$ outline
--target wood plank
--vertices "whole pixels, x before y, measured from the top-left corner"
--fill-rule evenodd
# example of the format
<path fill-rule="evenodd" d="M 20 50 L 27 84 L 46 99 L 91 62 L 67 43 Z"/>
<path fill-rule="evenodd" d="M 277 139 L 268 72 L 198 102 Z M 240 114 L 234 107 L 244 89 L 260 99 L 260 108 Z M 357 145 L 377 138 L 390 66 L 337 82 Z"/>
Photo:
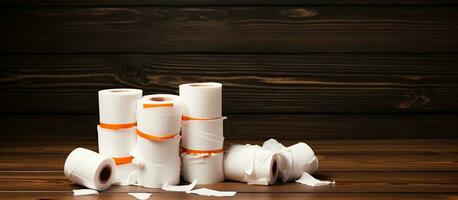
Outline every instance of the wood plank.
<path fill-rule="evenodd" d="M 353 171 L 429 171 L 458 171 L 458 154 L 441 154 L 437 155 L 433 154 L 412 154 L 390 155 L 376 155 L 376 156 L 368 154 L 364 155 L 322 155 L 318 154 L 318 158 L 320 161 L 320 171 L 324 172 L 331 171 L 344 171 L 348 172 Z M 63 170 L 63 166 L 66 156 L 64 155 L 0 155 L 0 171 L 54 171 Z"/>
<path fill-rule="evenodd" d="M 394 171 L 410 172 L 417 171 L 458 171 L 458 161 L 457 144 L 458 140 L 448 139 L 450 140 L 401 140 L 392 144 L 390 140 L 385 140 L 373 142 L 368 142 L 368 140 L 343 140 L 330 144 L 312 140 L 310 144 L 314 148 L 320 162 L 320 172 L 333 172 L 337 171 L 342 172 L 387 171 L 385 172 Z M 91 149 L 96 150 L 95 140 L 78 143 L 75 141 L 67 143 L 61 140 L 62 145 L 53 146 L 53 143 L 41 143 L 37 140 L 35 145 L 42 146 L 38 147 L 33 145 L 27 150 L 27 141 L 23 142 L 10 141 L 10 146 L 8 141 L 2 143 L 6 144 L 0 151 L 0 171 L 62 171 L 64 162 L 67 154 L 73 149 L 79 146 Z M 322 151 L 321 143 L 324 147 L 335 146 L 331 149 Z M 234 142 L 243 144 L 242 140 L 241 142 L 227 140 L 226 145 Z M 289 144 L 295 143 L 299 141 L 289 141 Z M 372 146 L 372 150 L 368 150 L 367 146 Z M 411 145 L 402 146 L 403 142 Z M 431 149 L 439 146 L 443 146 L 434 150 Z M 252 143 L 259 144 L 260 140 Z M 13 142 L 17 147 L 12 146 Z"/>
<path fill-rule="evenodd" d="M 97 91 L 101 89 L 120 87 L 131 87 L 143 89 L 145 94 L 158 93 L 177 93 L 179 84 L 193 82 L 216 81 L 224 84 L 224 109 L 225 114 L 240 113 L 399 113 L 424 112 L 458 112 L 458 57 L 454 54 L 438 55 L 356 54 L 298 54 L 288 55 L 276 54 L 272 55 L 266 54 L 132 54 L 97 55 L 75 54 L 77 55 L 0 55 L 0 79 L 2 92 L 0 96 L 0 109 L 2 113 L 97 113 Z"/>
<path fill-rule="evenodd" d="M 249 139 L 266 140 L 273 137 L 282 140 L 339 139 L 363 139 L 416 138 L 456 138 L 458 130 L 458 115 L 454 114 L 388 115 L 323 115 L 319 114 L 307 115 L 291 115 L 287 114 L 277 115 L 272 114 L 262 115 L 230 114 L 224 124 L 224 132 L 226 139 Z M 98 116 L 94 115 L 0 115 L 0 126 L 3 127 L 0 139 L 7 140 L 36 140 L 40 139 L 47 140 L 72 140 L 85 139 L 96 141 L 97 137 L 96 127 L 98 123 Z"/>
<path fill-rule="evenodd" d="M 2 21 L 0 43 L 2 53 L 29 53 L 122 52 L 268 52 L 282 52 L 286 53 L 297 52 L 415 52 L 419 53 L 434 52 L 458 52 L 458 7 L 452 6 L 305 6 L 282 6 L 188 7 L 84 7 L 0 7 Z"/>
<path fill-rule="evenodd" d="M 248 193 L 238 193 L 235 197 L 223 198 L 217 198 L 220 199 L 238 199 L 242 200 L 263 199 L 294 200 L 301 200 L 305 199 L 316 200 L 358 200 L 362 199 L 375 200 L 403 199 L 404 200 L 428 200 L 432 199 L 447 200 L 454 199 L 458 197 L 457 193 L 378 193 L 317 193 Z M 75 198 L 71 192 L 0 192 L 0 199 L 23 199 L 27 200 L 46 199 L 53 199 L 74 200 Z M 148 200 L 160 200 L 164 199 L 177 200 L 185 200 L 190 199 L 194 200 L 199 199 L 206 199 L 211 200 L 216 198 L 212 197 L 200 196 L 181 193 L 160 193 L 152 195 Z M 103 192 L 98 195 L 90 196 L 78 197 L 78 199 L 93 200 L 105 200 L 103 199 L 115 200 L 134 199 L 126 193 L 117 193 Z"/>
<path fill-rule="evenodd" d="M 224 5 L 228 6 L 241 5 L 456 5 L 456 1 L 452 0 L 401 0 L 403 1 L 395 0 L 300 0 L 231 0 L 230 2 L 217 0 L 157 0 L 153 1 L 147 0 L 132 0 L 128 1 L 120 0 L 82 0 L 72 1 L 50 0 L 2 0 L 0 5 L 17 6 L 86 6 L 90 5 L 95 6 L 111 5 L 124 6 L 128 5 L 131 6 L 167 6 L 171 5 L 182 6 L 203 5 L 207 6 L 212 5 Z"/>
<path fill-rule="evenodd" d="M 346 155 L 375 155 L 422 154 L 436 155 L 443 154 L 458 154 L 458 139 L 365 139 L 317 140 L 303 139 L 305 140 L 278 140 L 287 147 L 300 142 L 305 142 L 319 155 L 329 155 L 333 156 Z M 59 140 L 46 138 L 47 139 L 11 140 L 4 140 L 0 141 L 0 155 L 6 156 L 13 155 L 66 155 L 74 149 L 80 146 L 97 151 L 97 138 L 91 139 L 87 139 Z M 230 139 L 225 141 L 224 148 L 226 149 L 232 144 L 249 144 L 262 145 L 263 140 L 238 140 Z"/>
<path fill-rule="evenodd" d="M 343 193 L 350 193 L 397 192 L 401 193 L 410 192 L 430 193 L 443 192 L 458 192 L 458 176 L 457 172 L 322 172 L 314 175 L 323 179 L 328 179 L 335 180 L 336 184 L 331 186 L 317 187 L 311 187 L 296 183 L 290 183 L 271 186 L 248 186 L 244 183 L 232 182 L 227 181 L 220 183 L 197 186 L 198 189 L 204 187 L 211 189 L 253 193 L 280 193 L 284 192 L 301 193 L 309 192 L 318 193 L 334 192 Z M 83 188 L 73 184 L 63 175 L 63 172 L 0 172 L 0 191 L 69 191 L 73 189 Z M 159 189 L 154 189 L 132 186 L 113 186 L 106 192 L 144 192 L 163 193 L 167 191 Z"/>

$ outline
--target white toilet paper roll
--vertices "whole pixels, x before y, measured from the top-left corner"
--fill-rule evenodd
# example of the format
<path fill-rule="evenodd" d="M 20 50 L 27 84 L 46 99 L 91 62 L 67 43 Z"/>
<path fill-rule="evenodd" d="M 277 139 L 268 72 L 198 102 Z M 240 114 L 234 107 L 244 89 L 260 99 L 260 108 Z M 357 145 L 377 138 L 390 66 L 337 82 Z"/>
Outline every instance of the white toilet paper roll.
<path fill-rule="evenodd" d="M 214 119 L 218 118 L 222 116 L 222 84 L 213 82 L 206 82 L 204 83 L 195 83 L 183 84 L 179 86 L 179 94 L 184 100 L 185 107 L 183 116 L 199 119 Z"/>
<path fill-rule="evenodd" d="M 67 158 L 65 162 L 64 169 L 64 173 L 66 177 L 70 180 L 75 183 L 92 189 L 99 190 L 104 190 L 111 186 L 115 179 L 115 165 L 114 161 L 110 158 L 99 154 L 93 151 L 82 148 L 77 148 L 70 153 Z"/>
<path fill-rule="evenodd" d="M 296 144 L 289 147 L 286 147 L 274 139 L 269 139 L 263 143 L 263 148 L 276 152 L 279 156 L 279 174 L 283 181 L 284 182 L 295 180 L 301 177 L 304 172 L 311 173 L 315 172 L 318 168 L 318 160 L 315 155 L 312 149 L 306 144 L 301 142 Z"/>
<path fill-rule="evenodd" d="M 136 142 L 136 129 L 135 127 L 123 129 L 115 130 L 107 129 L 97 126 L 98 134 L 98 141 L 99 153 L 106 156 L 110 157 L 117 158 L 129 157 L 131 149 L 135 146 Z"/>
<path fill-rule="evenodd" d="M 146 134 L 154 136 L 159 138 L 179 134 L 181 129 L 181 121 L 183 109 L 183 103 L 180 97 L 175 95 L 161 94 L 156 94 L 154 95 L 149 95 L 145 96 L 138 101 L 139 108 L 137 115 L 137 129 L 142 132 Z"/>
<path fill-rule="evenodd" d="M 249 184 L 268 185 L 273 184 L 276 182 L 278 174 L 278 155 L 273 152 L 256 145 L 248 145 L 233 145 L 225 152 L 224 159 L 224 169 L 226 178 L 232 180 L 246 182 Z"/>
<path fill-rule="evenodd" d="M 130 154 L 136 158 L 142 160 L 160 164 L 161 163 L 166 163 L 171 159 L 177 157 L 179 158 L 179 147 L 180 137 L 181 136 L 177 135 L 170 139 L 157 141 L 143 138 L 144 137 L 138 137 L 136 146 L 131 150 Z"/>
<path fill-rule="evenodd" d="M 106 126 L 114 125 L 118 125 L 119 128 L 123 128 L 130 127 L 127 125 L 131 124 L 135 125 L 136 121 L 136 107 L 137 101 L 142 95 L 142 90 L 136 89 L 121 88 L 119 89 L 110 89 L 102 90 L 98 92 L 99 98 L 99 109 L 100 121 L 101 125 L 108 125 Z"/>
<path fill-rule="evenodd" d="M 166 183 L 173 185 L 179 184 L 180 180 L 180 160 L 179 156 L 175 156 L 170 158 L 168 162 L 160 163 L 153 163 L 148 161 L 142 160 L 136 158 L 132 161 L 138 166 L 137 177 L 137 181 L 138 185 L 145 187 L 152 188 L 160 188 Z"/>
<path fill-rule="evenodd" d="M 193 180 L 197 180 L 197 184 L 208 184 L 221 182 L 224 180 L 223 159 L 223 153 L 211 154 L 188 154 L 184 153 L 181 155 L 182 165 L 182 171 L 184 180 L 188 182 L 192 182 Z"/>
<path fill-rule="evenodd" d="M 210 120 L 193 120 L 183 121 L 182 126 L 182 147 L 187 149 L 198 150 L 215 150 L 222 149 L 224 140 L 223 133 L 223 120 L 227 118 L 224 117 L 216 119 Z"/>

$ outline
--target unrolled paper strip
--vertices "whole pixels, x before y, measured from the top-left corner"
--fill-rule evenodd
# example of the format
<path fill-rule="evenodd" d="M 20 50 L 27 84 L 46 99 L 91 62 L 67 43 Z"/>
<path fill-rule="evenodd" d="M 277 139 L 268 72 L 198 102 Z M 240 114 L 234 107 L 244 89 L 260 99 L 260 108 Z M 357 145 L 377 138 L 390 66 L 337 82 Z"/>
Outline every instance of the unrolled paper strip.
<path fill-rule="evenodd" d="M 322 181 L 315 178 L 308 173 L 307 172 L 303 172 L 301 178 L 297 180 L 296 181 L 296 182 L 310 186 L 314 187 L 317 186 L 322 186 L 326 185 L 335 184 L 335 181 Z"/>
<path fill-rule="evenodd" d="M 271 151 L 264 149 L 257 145 L 248 145 L 232 145 L 226 152 L 224 158 L 224 168 L 225 174 L 227 179 L 244 182 L 250 184 L 267 185 L 275 183 L 278 175 L 278 155 Z"/>
<path fill-rule="evenodd" d="M 66 177 L 75 183 L 92 189 L 98 190 L 102 190 L 106 189 L 111 186 L 114 181 L 115 177 L 115 165 L 114 160 L 110 158 L 97 153 L 93 151 L 82 148 L 77 148 L 70 153 L 65 161 L 64 170 Z"/>
<path fill-rule="evenodd" d="M 175 95 L 163 94 L 156 94 L 154 95 L 149 95 L 145 96 L 138 101 L 137 126 L 138 130 L 144 133 L 152 135 L 158 137 L 164 137 L 172 135 L 179 134 L 181 129 L 181 121 L 183 109 L 183 103 L 180 97 Z"/>
<path fill-rule="evenodd" d="M 75 189 L 74 191 L 73 189 L 74 196 L 92 195 L 97 195 L 98 193 L 98 191 L 90 189 Z"/>
<path fill-rule="evenodd" d="M 140 200 L 145 200 L 149 198 L 151 198 L 149 197 L 153 194 L 151 193 L 127 193 L 130 195 Z"/>
<path fill-rule="evenodd" d="M 318 168 L 318 160 L 315 155 L 312 149 L 306 144 L 301 142 L 286 148 L 280 143 L 274 139 L 269 139 L 263 143 L 263 148 L 276 152 L 279 156 L 279 168 L 280 176 L 284 182 L 298 179 L 304 171 L 308 173 L 314 173 Z"/>
<path fill-rule="evenodd" d="M 182 140 L 182 147 L 187 149 L 198 150 L 215 150 L 222 149 L 224 140 L 223 131 L 223 123 L 225 116 L 220 118 L 211 120 L 193 120 L 183 121 L 182 134 L 183 139 Z"/>
<path fill-rule="evenodd" d="M 220 191 L 204 188 L 199 188 L 201 189 L 197 189 L 187 192 L 188 193 L 197 194 L 203 196 L 211 196 L 222 197 L 229 196 L 233 196 L 237 193 L 234 191 Z"/>
<path fill-rule="evenodd" d="M 136 102 L 142 95 L 142 90 L 134 89 L 121 88 L 119 89 L 111 89 L 103 90 L 99 91 L 99 108 L 100 122 L 106 124 L 127 124 L 136 122 Z"/>
<path fill-rule="evenodd" d="M 183 177 L 185 181 L 189 182 L 197 180 L 197 184 L 208 184 L 220 182 L 224 180 L 223 157 L 223 153 L 211 154 L 188 154 L 184 153 L 181 155 L 182 163 L 182 169 Z"/>
<path fill-rule="evenodd" d="M 210 82 L 205 83 L 195 83 L 183 84 L 179 86 L 179 94 L 184 100 L 185 107 L 184 112 L 184 116 L 187 116 L 195 118 L 213 119 L 222 117 L 222 84 L 218 83 Z"/>

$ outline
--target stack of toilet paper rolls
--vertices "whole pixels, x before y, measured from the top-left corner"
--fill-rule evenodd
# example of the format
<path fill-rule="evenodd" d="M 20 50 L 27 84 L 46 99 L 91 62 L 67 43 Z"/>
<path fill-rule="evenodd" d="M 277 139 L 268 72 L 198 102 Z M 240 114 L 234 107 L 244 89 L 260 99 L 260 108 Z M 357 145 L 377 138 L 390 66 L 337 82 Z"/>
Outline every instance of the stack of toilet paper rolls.
<path fill-rule="evenodd" d="M 190 182 L 196 179 L 198 184 L 207 184 L 220 182 L 224 180 L 223 161 L 223 144 L 224 140 L 223 131 L 223 120 L 226 118 L 222 116 L 222 84 L 218 83 L 209 82 L 207 83 L 197 83 L 183 84 L 179 86 L 179 94 L 184 102 L 184 109 L 182 127 L 182 153 L 181 157 L 182 163 L 182 172 L 185 181 Z"/>
<path fill-rule="evenodd" d="M 137 101 L 142 95 L 142 90 L 136 89 L 108 89 L 99 91 L 98 95 L 99 101 L 99 107 L 100 123 L 97 127 L 98 133 L 98 141 L 99 153 L 104 156 L 112 158 L 116 162 L 115 173 L 116 175 L 115 182 L 122 185 L 132 184 L 130 177 L 135 168 L 135 165 L 131 163 L 133 158 L 129 153 L 135 145 L 136 141 L 136 107 Z"/>
<path fill-rule="evenodd" d="M 135 157 L 133 161 L 138 166 L 137 177 L 137 184 L 145 187 L 154 188 L 158 188 L 162 187 L 164 183 L 173 184 L 178 184 L 180 180 L 180 164 L 179 149 L 182 109 L 183 111 L 183 104 L 179 96 L 163 94 L 157 94 L 155 95 L 149 95 L 145 96 L 138 101 L 137 121 L 137 142 L 135 148 L 131 151 L 131 155 Z"/>

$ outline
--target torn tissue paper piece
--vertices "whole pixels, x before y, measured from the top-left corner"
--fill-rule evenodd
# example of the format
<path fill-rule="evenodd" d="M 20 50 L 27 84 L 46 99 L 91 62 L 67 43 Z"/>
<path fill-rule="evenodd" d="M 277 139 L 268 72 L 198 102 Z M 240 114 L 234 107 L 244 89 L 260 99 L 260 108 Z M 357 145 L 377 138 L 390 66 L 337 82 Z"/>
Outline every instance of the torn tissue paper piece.
<path fill-rule="evenodd" d="M 149 197 L 153 194 L 151 193 L 127 193 L 130 195 L 140 200 L 145 200 L 149 198 L 151 198 Z"/>
<path fill-rule="evenodd" d="M 98 191 L 90 189 L 75 189 L 74 191 L 73 189 L 74 196 L 89 195 L 97 195 L 98 193 Z"/>
<path fill-rule="evenodd" d="M 318 180 L 312 176 L 308 173 L 304 171 L 300 179 L 296 180 L 296 182 L 310 186 L 314 187 L 317 186 L 322 186 L 326 185 L 335 184 L 335 181 L 324 181 Z"/>
<path fill-rule="evenodd" d="M 219 191 L 205 188 L 202 188 L 194 190 L 187 192 L 188 193 L 197 194 L 203 196 L 211 196 L 222 197 L 229 196 L 233 196 L 237 193 L 234 191 Z"/>
<path fill-rule="evenodd" d="M 179 185 L 181 186 L 173 185 L 169 185 L 168 183 L 164 183 L 164 185 L 162 187 L 163 190 L 175 192 L 188 192 L 192 190 L 196 185 L 198 180 L 194 179 L 191 184 L 187 185 Z"/>

